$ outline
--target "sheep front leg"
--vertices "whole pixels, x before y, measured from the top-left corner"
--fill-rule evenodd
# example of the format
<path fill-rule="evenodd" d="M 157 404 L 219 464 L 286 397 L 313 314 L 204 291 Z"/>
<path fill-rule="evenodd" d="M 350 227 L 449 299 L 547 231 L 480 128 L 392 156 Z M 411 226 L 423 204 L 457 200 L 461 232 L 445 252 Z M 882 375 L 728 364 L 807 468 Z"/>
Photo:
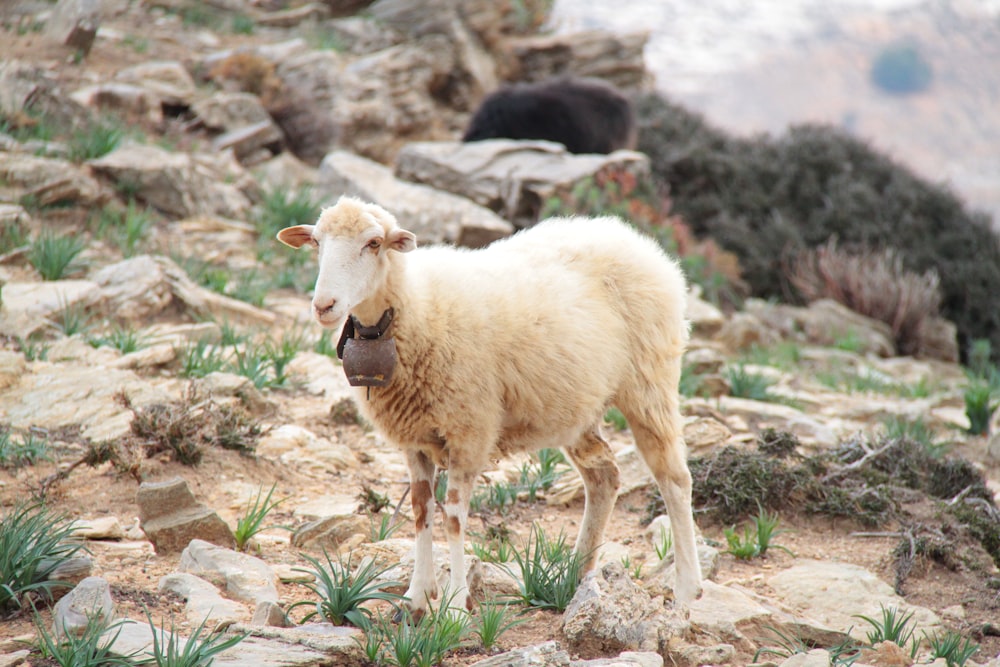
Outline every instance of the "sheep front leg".
<path fill-rule="evenodd" d="M 435 468 L 434 464 L 428 456 L 418 450 L 408 450 L 406 456 L 409 469 L 411 489 L 411 503 L 415 521 L 415 561 L 412 579 L 406 594 L 411 612 L 417 615 L 426 611 L 429 601 L 438 597 L 438 593 L 433 561 L 433 540 L 432 531 L 435 502 L 433 487 Z"/>
<path fill-rule="evenodd" d="M 464 558 L 465 534 L 467 525 L 468 509 L 476 473 L 457 467 L 453 464 L 449 467 L 448 486 L 444 507 L 450 562 L 450 581 L 447 593 L 450 598 L 449 605 L 453 608 L 471 610 L 472 604 L 467 585 L 467 577 Z"/>

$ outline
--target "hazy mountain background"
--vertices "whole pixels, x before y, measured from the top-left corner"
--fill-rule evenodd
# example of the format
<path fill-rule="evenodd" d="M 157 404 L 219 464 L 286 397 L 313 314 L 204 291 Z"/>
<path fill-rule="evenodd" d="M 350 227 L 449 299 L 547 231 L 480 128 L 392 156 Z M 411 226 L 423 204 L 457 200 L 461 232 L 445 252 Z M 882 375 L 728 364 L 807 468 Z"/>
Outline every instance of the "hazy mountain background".
<path fill-rule="evenodd" d="M 656 78 L 656 87 L 678 102 L 704 114 L 711 123 L 741 135 L 767 132 L 780 135 L 790 123 L 825 122 L 844 127 L 933 181 L 947 183 L 974 208 L 993 214 L 994 226 L 1000 231 L 1000 0 L 617 0 L 608 3 L 589 0 L 556 0 L 553 20 L 556 31 L 600 28 L 621 31 L 650 31 L 646 62 Z M 914 47 L 932 69 L 930 85 L 921 92 L 904 95 L 886 93 L 872 82 L 871 67 L 880 53 L 901 43 Z"/>

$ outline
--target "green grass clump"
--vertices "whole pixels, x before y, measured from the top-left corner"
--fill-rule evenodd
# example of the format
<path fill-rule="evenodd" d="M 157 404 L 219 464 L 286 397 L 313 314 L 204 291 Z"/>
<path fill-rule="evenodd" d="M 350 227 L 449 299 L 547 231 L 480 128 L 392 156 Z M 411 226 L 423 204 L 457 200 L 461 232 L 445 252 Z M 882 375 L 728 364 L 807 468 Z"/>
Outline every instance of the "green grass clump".
<path fill-rule="evenodd" d="M 250 540 L 264 529 L 263 522 L 267 515 L 286 499 L 279 499 L 272 501 L 272 497 L 277 485 L 273 484 L 265 497 L 263 493 L 262 485 L 253 499 L 249 500 L 242 516 L 238 518 L 234 533 L 237 549 L 241 551 L 246 551 Z"/>
<path fill-rule="evenodd" d="M 391 665 L 397 667 L 433 667 L 441 664 L 448 654 L 464 645 L 470 633 L 470 619 L 467 611 L 450 608 L 449 604 L 454 596 L 445 595 L 438 609 L 431 607 L 419 619 L 415 619 L 407 610 L 402 610 L 400 622 L 396 623 L 381 613 L 363 620 L 361 625 L 365 632 L 365 641 L 357 640 L 369 662 L 376 665 Z"/>
<path fill-rule="evenodd" d="M 117 148 L 126 135 L 120 123 L 110 119 L 105 119 L 100 121 L 91 123 L 86 127 L 73 132 L 68 142 L 69 159 L 74 162 L 80 162 L 101 157 L 111 152 Z"/>
<path fill-rule="evenodd" d="M 0 225 L 0 255 L 5 254 L 13 250 L 21 248 L 27 245 L 30 237 L 27 228 L 22 224 L 14 220 L 5 220 Z"/>
<path fill-rule="evenodd" d="M 523 549 L 514 549 L 513 557 L 521 573 L 519 598 L 522 603 L 530 607 L 542 609 L 553 609 L 561 612 L 565 610 L 577 590 L 582 566 L 582 556 L 575 553 L 562 533 L 555 539 L 550 541 L 539 524 L 534 524 Z"/>
<path fill-rule="evenodd" d="M 734 527 L 723 529 L 729 548 L 727 552 L 742 560 L 750 560 L 757 557 L 764 557 L 771 547 L 780 549 L 794 556 L 791 551 L 780 545 L 772 544 L 772 539 L 781 532 L 777 527 L 780 521 L 777 513 L 769 513 L 766 509 L 760 508 L 757 515 L 751 518 L 751 525 L 746 525 L 742 535 L 738 534 Z"/>
<path fill-rule="evenodd" d="M 138 651 L 127 655 L 117 655 L 112 646 L 119 636 L 125 621 L 119 621 L 112 624 L 103 619 L 91 618 L 80 635 L 71 634 L 55 637 L 49 633 L 40 617 L 36 614 L 34 622 L 39 637 L 38 648 L 42 658 L 62 667 L 130 667 L 137 664 Z"/>
<path fill-rule="evenodd" d="M 22 609 L 25 603 L 36 597 L 51 601 L 54 590 L 73 586 L 67 582 L 50 580 L 49 576 L 81 550 L 85 550 L 83 544 L 71 542 L 75 527 L 64 516 L 53 512 L 40 503 L 17 503 L 4 517 L 0 525 L 0 615 Z"/>
<path fill-rule="evenodd" d="M 139 208 L 134 199 L 130 200 L 125 210 L 108 206 L 102 209 L 97 215 L 96 232 L 98 237 L 106 239 L 115 244 L 126 258 L 135 255 L 141 241 L 147 236 L 148 232 L 154 221 L 153 214 L 149 208 Z"/>
<path fill-rule="evenodd" d="M 206 624 L 207 618 L 200 623 L 183 642 L 172 621 L 168 631 L 163 624 L 158 628 L 147 610 L 147 617 L 152 633 L 153 643 L 152 650 L 146 652 L 150 657 L 150 661 L 139 664 L 153 664 L 159 667 L 208 667 L 213 663 L 215 656 L 237 645 L 246 638 L 248 634 L 238 634 L 227 637 L 221 633 L 206 632 Z"/>
<path fill-rule="evenodd" d="M 516 626 L 527 621 L 526 619 L 513 618 L 513 610 L 509 603 L 500 604 L 494 601 L 483 601 L 478 606 L 478 613 L 473 621 L 472 632 L 479 640 L 482 648 L 488 652 L 496 646 L 501 635 Z"/>
<path fill-rule="evenodd" d="M 908 649 L 911 658 L 915 658 L 919 647 L 919 641 L 914 638 L 915 631 L 914 612 L 905 613 L 894 607 L 886 607 L 880 604 L 880 615 L 877 619 L 863 615 L 854 615 L 858 618 L 870 625 L 873 629 L 866 633 L 868 644 L 872 646 L 885 641 L 891 642 L 904 649 Z"/>
<path fill-rule="evenodd" d="M 989 384 L 979 381 L 974 381 L 964 390 L 965 412 L 970 424 L 967 432 L 971 435 L 984 436 L 989 434 L 991 419 L 1000 403 L 993 400 L 994 390 Z"/>
<path fill-rule="evenodd" d="M 604 423 L 612 426 L 617 431 L 625 431 L 628 427 L 628 423 L 626 419 L 619 409 L 615 407 L 609 407 L 605 413 L 604 418 Z"/>
<path fill-rule="evenodd" d="M 225 351 L 203 339 L 193 344 L 189 344 L 177 352 L 181 362 L 180 376 L 187 378 L 202 378 L 214 372 L 221 371 L 226 368 L 228 361 Z"/>
<path fill-rule="evenodd" d="M 29 261 L 44 279 L 52 281 L 61 279 L 76 268 L 74 264 L 76 259 L 86 246 L 85 240 L 79 236 L 69 234 L 57 235 L 52 232 L 42 232 L 32 243 L 27 256 Z"/>
<path fill-rule="evenodd" d="M 44 438 L 39 437 L 30 431 L 20 437 L 13 434 L 9 428 L 0 427 L 0 468 L 9 469 L 17 469 L 44 460 L 49 460 L 49 442 Z"/>
<path fill-rule="evenodd" d="M 923 634 L 931 648 L 930 661 L 940 658 L 944 658 L 949 667 L 964 667 L 968 660 L 980 650 L 980 646 L 966 637 L 951 631 L 949 631 L 940 636 L 936 632 L 931 635 Z"/>
<path fill-rule="evenodd" d="M 729 384 L 731 396 L 760 401 L 772 401 L 775 399 L 770 392 L 770 387 L 774 384 L 772 380 L 761 374 L 748 371 L 743 363 L 726 368 L 724 375 Z"/>
<path fill-rule="evenodd" d="M 90 337 L 88 341 L 94 348 L 109 347 L 117 350 L 124 355 L 129 354 L 145 347 L 146 345 L 144 337 L 140 332 L 134 329 L 115 324 L 106 333 L 99 335 Z"/>
<path fill-rule="evenodd" d="M 303 623 L 317 616 L 336 625 L 350 624 L 363 629 L 371 620 L 371 611 L 361 605 L 366 602 L 375 600 L 388 602 L 394 605 L 404 598 L 400 595 L 388 592 L 384 589 L 403 586 L 400 581 L 377 582 L 378 577 L 389 569 L 378 569 L 372 560 L 365 560 L 356 570 L 352 570 L 351 556 L 334 563 L 324 550 L 325 566 L 316 558 L 303 554 L 303 558 L 311 564 L 313 568 L 292 568 L 313 575 L 316 583 L 303 583 L 306 587 L 319 597 L 318 601 L 308 600 L 298 601 L 288 608 L 289 612 L 300 606 L 309 606 L 314 608 L 302 618 Z"/>

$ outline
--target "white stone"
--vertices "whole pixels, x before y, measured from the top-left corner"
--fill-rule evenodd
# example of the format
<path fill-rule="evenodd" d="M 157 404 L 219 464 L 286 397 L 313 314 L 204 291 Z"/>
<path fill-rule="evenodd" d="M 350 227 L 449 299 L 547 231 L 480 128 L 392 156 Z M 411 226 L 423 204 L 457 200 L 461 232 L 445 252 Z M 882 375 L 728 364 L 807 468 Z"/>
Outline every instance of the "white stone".
<path fill-rule="evenodd" d="M 244 621 L 250 618 L 249 610 L 242 604 L 222 597 L 216 587 L 206 580 L 189 573 L 178 572 L 161 577 L 157 588 L 159 592 L 170 591 L 186 599 L 185 613 L 189 622 L 196 628 L 202 621 L 210 628 L 220 623 Z"/>

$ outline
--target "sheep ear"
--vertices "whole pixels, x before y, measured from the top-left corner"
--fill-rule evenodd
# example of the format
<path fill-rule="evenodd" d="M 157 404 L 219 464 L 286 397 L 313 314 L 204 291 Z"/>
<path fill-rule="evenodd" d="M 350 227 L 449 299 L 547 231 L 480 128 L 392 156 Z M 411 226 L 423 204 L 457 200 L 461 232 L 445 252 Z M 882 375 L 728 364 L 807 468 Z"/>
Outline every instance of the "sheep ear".
<path fill-rule="evenodd" d="M 397 228 L 389 232 L 385 242 L 388 248 L 401 252 L 409 252 L 413 250 L 417 247 L 416 236 L 412 233 L 406 230 Z"/>
<path fill-rule="evenodd" d="M 300 248 L 304 245 L 309 244 L 314 247 L 318 245 L 313 236 L 314 225 L 300 225 L 283 229 L 276 234 L 277 239 L 286 245 L 295 248 Z"/>

